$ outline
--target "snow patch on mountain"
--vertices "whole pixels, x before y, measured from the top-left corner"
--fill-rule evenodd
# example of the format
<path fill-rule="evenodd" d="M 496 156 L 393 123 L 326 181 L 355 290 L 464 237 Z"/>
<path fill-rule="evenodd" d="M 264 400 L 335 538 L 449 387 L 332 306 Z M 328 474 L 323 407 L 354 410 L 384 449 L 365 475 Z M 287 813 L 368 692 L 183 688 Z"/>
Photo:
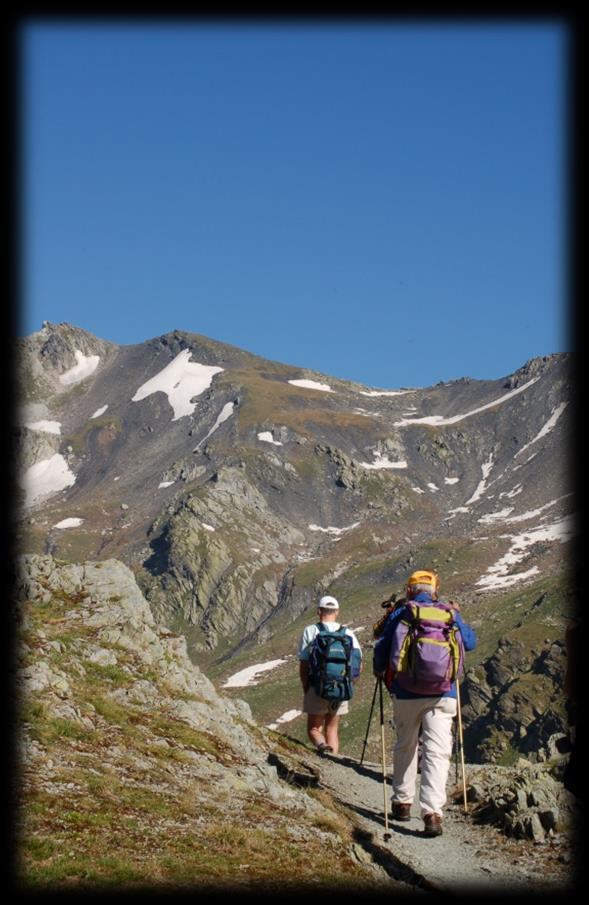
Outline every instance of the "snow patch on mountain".
<path fill-rule="evenodd" d="M 493 401 L 461 415 L 446 417 L 438 415 L 428 416 L 417 418 L 410 418 L 402 419 L 394 423 L 393 427 L 402 427 L 414 424 L 422 424 L 434 426 L 440 426 L 454 424 L 503 403 L 524 391 L 537 381 L 540 377 L 535 377 L 520 387 L 513 390 Z"/>
<path fill-rule="evenodd" d="M 484 524 L 491 524 L 497 521 L 501 521 L 506 520 L 509 515 L 513 511 L 514 507 L 508 507 L 508 508 L 492 513 L 487 514 L 478 519 L 478 522 Z"/>
<path fill-rule="evenodd" d="M 518 470 L 527 464 L 535 458 L 538 452 L 534 452 L 522 463 L 513 466 L 513 471 L 517 471 Z"/>
<path fill-rule="evenodd" d="M 564 496 L 551 501 L 536 509 L 528 511 L 519 515 L 511 517 L 506 520 L 509 523 L 515 523 L 528 520 L 536 517 L 542 514 L 547 509 L 556 505 L 564 499 L 572 494 L 568 494 Z"/>
<path fill-rule="evenodd" d="M 184 349 L 177 355 L 175 359 L 154 376 L 139 387 L 131 401 L 139 401 L 156 392 L 164 392 L 167 396 L 170 404 L 174 411 L 173 421 L 192 414 L 196 407 L 197 403 L 190 401 L 195 397 L 201 395 L 211 384 L 213 377 L 224 370 L 220 367 L 201 364 L 189 360 L 192 353 L 190 349 Z"/>
<path fill-rule="evenodd" d="M 397 396 L 406 394 L 412 392 L 416 392 L 413 390 L 397 390 L 393 391 L 375 390 L 369 391 L 360 391 L 360 394 L 370 397 L 391 396 Z"/>
<path fill-rule="evenodd" d="M 74 484 L 76 479 L 63 456 L 57 453 L 48 459 L 41 460 L 28 468 L 19 478 L 19 483 L 25 491 L 25 507 L 29 507 L 38 501 L 48 496 Z"/>
<path fill-rule="evenodd" d="M 466 506 L 460 506 L 455 508 L 448 510 L 448 516 L 444 521 L 449 521 L 454 518 L 456 514 L 463 513 L 469 513 L 470 509 Z"/>
<path fill-rule="evenodd" d="M 269 671 L 274 669 L 283 663 L 287 662 L 287 659 L 282 658 L 265 662 L 248 667 L 240 671 L 229 677 L 222 687 L 225 688 L 244 687 L 257 684 L 255 680 L 257 676 L 264 672 Z"/>
<path fill-rule="evenodd" d="M 567 516 L 550 525 L 537 527 L 519 535 L 499 535 L 511 541 L 510 549 L 476 581 L 475 585 L 484 590 L 490 590 L 508 587 L 538 573 L 539 569 L 535 566 L 524 572 L 510 574 L 509 570 L 523 561 L 528 554 L 528 548 L 539 542 L 556 541 L 563 543 L 568 540 L 575 532 L 572 516 Z"/>
<path fill-rule="evenodd" d="M 85 356 L 80 350 L 75 350 L 75 355 L 77 363 L 71 368 L 59 376 L 60 382 L 64 385 L 72 385 L 85 379 L 93 373 L 96 369 L 100 360 L 100 355 Z"/>
<path fill-rule="evenodd" d="M 512 506 L 502 510 L 487 514 L 478 519 L 478 522 L 484 524 L 491 524 L 498 521 L 504 521 L 509 524 L 523 522 L 539 516 L 547 509 L 556 505 L 563 499 L 571 495 L 569 494 L 551 501 L 536 509 L 532 510 L 510 517 L 515 507 Z"/>
<path fill-rule="evenodd" d="M 533 566 L 528 571 L 509 574 L 505 571 L 511 563 L 506 560 L 504 562 L 500 561 L 497 565 L 498 574 L 494 573 L 488 576 L 482 576 L 475 584 L 485 590 L 498 590 L 510 587 L 515 584 L 533 577 L 539 574 L 539 570 L 537 566 Z M 492 572 L 494 567 L 492 567 L 487 571 Z"/>
<path fill-rule="evenodd" d="M 56 421 L 48 420 L 42 420 L 25 424 L 25 427 L 31 430 L 35 431 L 48 433 L 56 435 L 60 435 L 61 431 L 61 423 Z"/>
<path fill-rule="evenodd" d="M 319 390 L 325 392 L 334 392 L 330 386 L 330 385 L 312 380 L 304 379 L 297 379 L 293 380 L 289 380 L 288 383 L 294 386 L 303 388 Z"/>
<path fill-rule="evenodd" d="M 356 527 L 361 523 L 359 521 L 348 526 L 340 528 L 334 527 L 328 527 L 324 528 L 315 524 L 311 524 L 308 526 L 311 531 L 318 532 L 328 533 L 334 535 L 340 535 L 345 532 L 351 530 Z"/>
<path fill-rule="evenodd" d="M 53 528 L 61 529 L 65 529 L 74 527 L 78 527 L 82 525 L 84 520 L 82 518 L 74 517 L 70 517 L 65 519 L 64 519 L 54 525 L 53 524 Z"/>
<path fill-rule="evenodd" d="M 487 486 L 487 480 L 494 464 L 493 454 L 491 453 L 486 461 L 482 465 L 482 478 L 474 492 L 464 505 L 468 506 L 479 500 L 485 491 Z"/>
<path fill-rule="evenodd" d="M 257 437 L 259 441 L 270 443 L 277 446 L 283 446 L 282 442 L 274 440 L 272 433 L 269 431 L 258 432 Z"/>
<path fill-rule="evenodd" d="M 194 450 L 196 452 L 217 429 L 223 423 L 232 415 L 235 409 L 236 403 L 232 401 L 224 405 L 213 426 L 202 440 L 197 445 Z"/>
<path fill-rule="evenodd" d="M 520 494 L 523 490 L 523 484 L 518 484 L 513 488 L 509 491 L 505 492 L 501 492 L 499 495 L 499 499 L 504 498 L 502 497 L 512 498 Z"/>
<path fill-rule="evenodd" d="M 106 404 L 98 409 L 90 416 L 90 420 L 100 417 L 108 408 L 108 404 Z"/>
<path fill-rule="evenodd" d="M 550 432 L 555 426 L 567 405 L 568 403 L 565 401 L 555 408 L 548 420 L 536 436 L 516 453 L 514 458 L 516 458 L 531 446 Z"/>
<path fill-rule="evenodd" d="M 279 717 L 277 718 L 275 722 L 266 725 L 266 728 L 273 730 L 277 729 L 279 725 L 289 722 L 302 715 L 302 711 L 293 709 L 287 711 Z"/>
<path fill-rule="evenodd" d="M 374 452 L 375 461 L 373 463 L 361 462 L 358 464 L 362 467 L 368 469 L 402 469 L 407 468 L 407 460 L 396 461 L 392 461 L 387 457 L 383 456 L 380 452 Z"/>

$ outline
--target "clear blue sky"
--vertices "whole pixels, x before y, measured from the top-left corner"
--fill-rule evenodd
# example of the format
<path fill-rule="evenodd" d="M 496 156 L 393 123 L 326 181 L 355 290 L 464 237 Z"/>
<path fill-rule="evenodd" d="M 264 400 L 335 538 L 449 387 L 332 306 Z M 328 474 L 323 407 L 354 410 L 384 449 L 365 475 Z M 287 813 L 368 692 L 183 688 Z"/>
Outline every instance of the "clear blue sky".
<path fill-rule="evenodd" d="M 530 357 L 566 350 L 568 338 L 566 148 L 567 29 L 560 21 L 453 22 L 327 21 L 320 23 L 169 21 L 30 20 L 22 28 L 23 221 L 21 334 L 39 330 L 43 320 L 71 322 L 115 343 L 134 344 L 177 328 L 225 341 L 269 358 L 378 387 L 423 386 L 458 377 L 497 378 L 514 371 Z"/>

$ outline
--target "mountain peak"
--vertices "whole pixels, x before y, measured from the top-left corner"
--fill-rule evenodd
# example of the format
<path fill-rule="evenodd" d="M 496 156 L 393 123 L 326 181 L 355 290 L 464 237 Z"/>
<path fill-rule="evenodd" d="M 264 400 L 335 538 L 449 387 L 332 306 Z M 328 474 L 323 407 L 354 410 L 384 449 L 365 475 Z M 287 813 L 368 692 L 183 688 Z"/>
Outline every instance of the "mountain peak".
<path fill-rule="evenodd" d="M 553 367 L 560 364 L 566 365 L 570 364 L 570 353 L 552 353 L 547 355 L 533 357 L 529 359 L 518 369 L 506 378 L 506 386 L 510 388 L 516 387 L 529 380 L 540 376 L 544 374 Z"/>

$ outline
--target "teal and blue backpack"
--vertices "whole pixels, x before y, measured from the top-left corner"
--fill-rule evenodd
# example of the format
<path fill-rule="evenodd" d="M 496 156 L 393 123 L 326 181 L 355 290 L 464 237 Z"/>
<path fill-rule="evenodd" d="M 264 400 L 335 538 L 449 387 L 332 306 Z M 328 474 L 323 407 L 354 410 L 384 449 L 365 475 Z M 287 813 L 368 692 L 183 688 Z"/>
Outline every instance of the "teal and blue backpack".
<path fill-rule="evenodd" d="M 360 673 L 360 651 L 353 649 L 353 639 L 347 632 L 345 626 L 341 626 L 337 631 L 330 631 L 321 623 L 317 623 L 318 633 L 312 642 L 309 660 L 311 684 L 319 697 L 332 702 L 341 702 L 351 699 L 353 694 L 353 679 Z"/>

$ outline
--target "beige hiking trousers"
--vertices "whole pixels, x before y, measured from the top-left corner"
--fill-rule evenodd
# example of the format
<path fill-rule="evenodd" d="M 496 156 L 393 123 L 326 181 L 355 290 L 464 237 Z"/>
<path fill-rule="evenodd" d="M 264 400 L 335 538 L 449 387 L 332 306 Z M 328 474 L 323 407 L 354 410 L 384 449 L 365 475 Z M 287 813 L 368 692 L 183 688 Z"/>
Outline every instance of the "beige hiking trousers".
<path fill-rule="evenodd" d="M 418 738 L 420 726 L 422 727 L 421 780 L 419 802 L 422 816 L 427 813 L 442 814 L 442 809 L 446 801 L 446 787 L 452 751 L 452 722 L 457 712 L 457 700 L 450 697 L 426 697 L 418 699 L 400 699 L 393 696 L 393 716 L 396 733 L 396 742 L 393 749 L 393 787 L 392 800 L 403 803 L 412 803 L 414 799 L 418 762 Z"/>

